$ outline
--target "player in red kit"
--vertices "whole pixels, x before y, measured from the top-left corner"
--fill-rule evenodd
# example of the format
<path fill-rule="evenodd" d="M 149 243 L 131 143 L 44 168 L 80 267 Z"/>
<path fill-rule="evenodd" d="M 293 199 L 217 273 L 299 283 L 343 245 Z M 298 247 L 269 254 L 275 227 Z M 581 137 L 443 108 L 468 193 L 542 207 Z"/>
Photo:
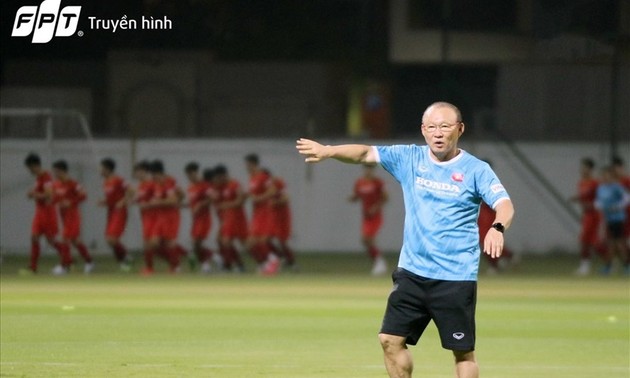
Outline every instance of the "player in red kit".
<path fill-rule="evenodd" d="M 123 178 L 115 174 L 116 164 L 114 160 L 110 158 L 106 158 L 101 161 L 101 175 L 103 178 L 103 184 L 104 198 L 99 201 L 99 205 L 107 208 L 107 221 L 105 233 L 105 237 L 108 244 L 111 248 L 122 272 L 129 272 L 131 267 L 127 250 L 120 240 L 126 228 L 128 213 L 128 202 L 132 192 Z"/>
<path fill-rule="evenodd" d="M 593 173 L 595 165 L 594 161 L 589 158 L 584 158 L 581 162 L 580 174 L 581 178 L 578 184 L 578 194 L 571 199 L 580 203 L 582 210 L 582 218 L 580 238 L 580 254 L 581 262 L 575 274 L 583 276 L 589 274 L 591 270 L 591 259 L 592 251 L 596 251 L 600 247 L 599 232 L 601 220 L 601 215 L 594 206 L 597 188 L 599 184 Z"/>
<path fill-rule="evenodd" d="M 353 194 L 348 198 L 352 202 L 361 201 L 363 218 L 362 225 L 362 241 L 369 255 L 373 261 L 371 275 L 384 275 L 387 271 L 387 264 L 380 251 L 375 244 L 375 239 L 382 226 L 383 220 L 382 207 L 387 202 L 388 196 L 383 181 L 374 174 L 375 166 L 365 165 L 363 176 L 355 182 Z"/>
<path fill-rule="evenodd" d="M 163 163 L 159 159 L 151 163 L 151 172 L 153 176 L 154 184 L 153 195 L 147 206 L 153 208 L 156 213 L 155 224 L 150 232 L 149 245 L 146 253 L 149 257 L 149 262 L 142 274 L 151 274 L 153 271 L 152 256 L 156 254 L 165 258 L 169 265 L 169 272 L 174 273 L 179 272 L 181 255 L 185 255 L 185 251 L 177 244 L 177 240 L 180 224 L 180 206 L 184 197 L 183 193 L 179 188 L 174 178 L 165 174 Z"/>
<path fill-rule="evenodd" d="M 624 168 L 624 160 L 617 156 L 612 159 L 612 166 L 615 178 L 625 188 L 626 192 L 630 193 L 630 174 L 627 173 Z M 626 207 L 626 220 L 624 226 L 624 230 L 623 237 L 625 238 L 626 246 L 626 250 L 630 252 L 630 203 Z M 630 254 L 628 254 L 628 261 L 626 261 L 626 266 L 630 266 Z"/>
<path fill-rule="evenodd" d="M 68 163 L 62 159 L 53 163 L 53 170 L 56 181 L 53 182 L 54 200 L 58 207 L 60 216 L 63 226 L 63 230 L 62 235 L 65 243 L 75 247 L 85 262 L 84 269 L 84 273 L 88 274 L 92 272 L 94 268 L 94 264 L 85 244 L 81 241 L 80 236 L 81 218 L 79 206 L 87 197 L 85 192 L 79 183 L 70 177 L 68 173 Z M 65 261 L 58 269 L 67 271 L 69 267 L 69 262 Z"/>
<path fill-rule="evenodd" d="M 247 249 L 258 264 L 259 268 L 259 272 L 265 275 L 273 275 L 278 273 L 280 266 L 280 259 L 269 249 L 269 241 L 271 233 L 272 224 L 271 199 L 276 193 L 276 189 L 272 182 L 270 175 L 260 168 L 260 164 L 259 157 L 255 154 L 250 154 L 245 157 L 246 167 L 250 177 L 248 196 L 252 203 L 252 217 L 249 229 L 249 235 L 247 243 Z"/>
<path fill-rule="evenodd" d="M 142 272 L 144 274 L 149 274 L 153 273 L 153 250 L 150 243 L 157 220 L 157 210 L 152 206 L 151 201 L 153 199 L 155 188 L 155 184 L 152 177 L 150 163 L 146 161 L 141 161 L 134 166 L 134 177 L 138 182 L 134 195 L 134 200 L 140 210 L 142 227 L 143 249 L 145 267 Z"/>
<path fill-rule="evenodd" d="M 226 270 L 233 270 L 239 272 L 244 271 L 244 266 L 235 244 L 238 241 L 243 245 L 246 241 L 248 235 L 247 228 L 247 220 L 243 206 L 245 199 L 245 195 L 242 190 L 239 182 L 231 178 L 226 167 L 222 165 L 219 165 L 211 171 L 204 172 L 204 178 L 208 178 L 212 175 L 215 197 L 214 202 L 220 225 L 218 237 L 219 241 L 220 254 L 223 260 L 223 268 Z"/>
<path fill-rule="evenodd" d="M 32 224 L 31 240 L 30 263 L 28 268 L 20 270 L 19 274 L 31 274 L 37 272 L 39 258 L 41 251 L 39 240 L 43 236 L 49 244 L 55 248 L 59 254 L 61 259 L 61 266 L 69 266 L 71 262 L 70 252 L 68 246 L 56 240 L 56 236 L 58 232 L 57 216 L 54 201 L 53 179 L 50 174 L 42 168 L 40 156 L 34 154 L 29 154 L 25 160 L 25 164 L 30 173 L 37 179 L 35 185 L 28 193 L 28 198 L 35 202 L 35 212 Z M 63 274 L 67 270 L 56 268 L 52 273 L 59 274 Z"/>
<path fill-rule="evenodd" d="M 288 240 L 291 235 L 291 213 L 289 203 L 289 198 L 286 192 L 286 184 L 282 178 L 276 176 L 272 176 L 272 183 L 275 188 L 275 193 L 271 200 L 270 206 L 272 223 L 270 245 L 273 251 L 284 259 L 286 266 L 293 269 L 296 267 L 295 262 L 295 256 L 293 251 L 288 244 Z"/>
<path fill-rule="evenodd" d="M 189 181 L 189 185 L 187 190 L 188 200 L 188 206 L 192 215 L 191 236 L 193 243 L 193 250 L 197 261 L 200 265 L 201 272 L 205 273 L 209 273 L 211 269 L 210 260 L 212 256 L 212 251 L 203 245 L 204 241 L 209 235 L 211 228 L 211 218 L 210 207 L 212 200 L 212 186 L 210 182 L 201 178 L 199 172 L 199 163 L 191 162 L 185 166 L 185 172 Z"/>

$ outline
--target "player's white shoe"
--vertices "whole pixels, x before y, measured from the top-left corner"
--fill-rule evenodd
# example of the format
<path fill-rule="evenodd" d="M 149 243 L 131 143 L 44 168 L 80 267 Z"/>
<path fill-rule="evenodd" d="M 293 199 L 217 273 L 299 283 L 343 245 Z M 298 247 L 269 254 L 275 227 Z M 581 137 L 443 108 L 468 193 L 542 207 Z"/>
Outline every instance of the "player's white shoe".
<path fill-rule="evenodd" d="M 210 262 L 206 261 L 201 264 L 200 269 L 201 273 L 206 274 L 212 273 L 211 272 L 211 266 Z"/>
<path fill-rule="evenodd" d="M 578 268 L 575 272 L 575 275 L 580 276 L 586 276 L 590 274 L 591 270 L 591 262 L 588 260 L 582 260 Z"/>
<path fill-rule="evenodd" d="M 58 276 L 64 275 L 68 273 L 68 269 L 67 268 L 62 266 L 63 265 L 56 265 L 51 271 L 53 275 Z"/>
<path fill-rule="evenodd" d="M 85 272 L 83 273 L 87 275 L 92 273 L 95 267 L 94 261 L 89 263 L 85 263 L 83 271 Z"/>
<path fill-rule="evenodd" d="M 371 273 L 372 276 L 381 276 L 387 273 L 387 264 L 385 260 L 382 256 L 380 256 L 374 260 L 374 262 Z"/>

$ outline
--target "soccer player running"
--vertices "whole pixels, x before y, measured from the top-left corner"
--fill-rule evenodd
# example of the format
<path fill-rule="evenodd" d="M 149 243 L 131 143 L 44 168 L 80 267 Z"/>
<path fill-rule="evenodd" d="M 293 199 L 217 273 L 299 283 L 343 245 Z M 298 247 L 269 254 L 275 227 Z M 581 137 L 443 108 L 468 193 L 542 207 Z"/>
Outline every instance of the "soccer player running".
<path fill-rule="evenodd" d="M 79 206 L 87 197 L 86 193 L 80 184 L 69 176 L 67 161 L 60 160 L 53 163 L 53 172 L 56 179 L 53 183 L 54 196 L 54 200 L 58 207 L 60 216 L 63 226 L 62 236 L 65 244 L 74 246 L 85 261 L 84 269 L 84 273 L 88 274 L 92 272 L 94 268 L 93 260 L 87 248 L 80 238 L 81 217 L 80 213 Z M 56 268 L 58 274 L 66 274 L 72 261 L 66 261 Z"/>
<path fill-rule="evenodd" d="M 594 176 L 594 170 L 595 164 L 593 160 L 589 158 L 583 158 L 581 162 L 580 171 L 581 178 L 578 183 L 578 192 L 571 200 L 579 203 L 582 210 L 582 214 L 580 240 L 580 262 L 579 266 L 575 272 L 576 275 L 583 276 L 590 274 L 591 269 L 592 251 L 598 251 L 603 254 L 606 253 L 601 247 L 598 235 L 601 221 L 601 215 L 597 210 L 594 205 L 597 188 L 599 184 L 598 180 Z"/>
<path fill-rule="evenodd" d="M 625 171 L 623 159 L 615 155 L 612 160 L 612 165 L 614 172 L 614 176 L 625 189 L 626 191 L 630 193 L 630 175 Z M 626 207 L 625 211 L 626 213 L 626 218 L 625 222 L 623 235 L 625 242 L 626 250 L 630 250 L 630 202 Z M 629 252 L 627 264 L 630 264 L 630 254 Z"/>
<path fill-rule="evenodd" d="M 271 176 L 260 167 L 260 161 L 258 155 L 254 154 L 250 154 L 245 157 L 246 167 L 250 177 L 248 197 L 251 199 L 253 208 L 251 222 L 249 229 L 249 236 L 247 242 L 247 249 L 258 264 L 260 273 L 264 275 L 274 275 L 278 273 L 280 266 L 280 260 L 271 250 L 269 246 L 269 240 L 271 232 L 272 222 L 272 215 L 270 205 L 271 199 L 276 193 L 276 189 L 271 180 Z"/>
<path fill-rule="evenodd" d="M 286 183 L 281 177 L 272 175 L 268 170 L 267 172 L 271 177 L 272 184 L 275 188 L 275 194 L 271 197 L 270 206 L 272 224 L 271 228 L 269 244 L 272 251 L 282 258 L 286 267 L 295 271 L 297 267 L 294 253 L 288 242 L 291 235 L 291 214 L 289 197 L 286 191 Z"/>
<path fill-rule="evenodd" d="M 187 191 L 188 199 L 188 206 L 192 215 L 191 235 L 193 246 L 193 251 L 197 261 L 200 265 L 201 272 L 206 273 L 210 273 L 211 269 L 210 260 L 212 256 L 212 251 L 203 245 L 204 241 L 209 235 L 211 228 L 211 218 L 210 207 L 212 199 L 212 188 L 209 180 L 202 180 L 199 172 L 200 168 L 198 163 L 194 162 L 189 162 L 184 169 L 189 182 Z"/>
<path fill-rule="evenodd" d="M 154 182 L 153 195 L 147 207 L 155 209 L 155 223 L 150 233 L 147 255 L 151 257 L 142 274 L 149 275 L 153 273 L 152 256 L 157 254 L 167 260 L 170 273 L 178 273 L 180 268 L 180 261 L 181 257 L 186 255 L 185 251 L 177 244 L 177 238 L 179 233 L 180 221 L 180 206 L 184 196 L 182 191 L 177 185 L 175 179 L 165 174 L 163 161 L 157 160 L 151 163 L 150 167 Z"/>
<path fill-rule="evenodd" d="M 606 167 L 602 169 L 601 182 L 596 191 L 595 203 L 595 207 L 602 212 L 606 223 L 608 251 L 605 256 L 605 265 L 602 270 L 602 274 L 609 275 L 612 269 L 612 261 L 616 253 L 623 265 L 624 263 L 624 273 L 630 276 L 630 264 L 628 264 L 628 252 L 623 233 L 626 220 L 625 208 L 630 202 L 630 195 L 621 184 L 617 181 L 613 167 Z"/>
<path fill-rule="evenodd" d="M 155 185 L 151 172 L 151 164 L 147 161 L 141 161 L 134 166 L 134 178 L 138 183 L 134 195 L 134 200 L 140 210 L 142 227 L 143 251 L 145 267 L 141 270 L 141 274 L 146 275 L 151 275 L 154 271 L 153 255 L 154 251 L 151 244 L 151 240 L 157 221 L 157 209 L 152 206 L 151 201 L 154 195 Z"/>
<path fill-rule="evenodd" d="M 60 267 L 71 265 L 71 259 L 69 247 L 67 245 L 56 240 L 58 229 L 57 216 L 54 201 L 53 177 L 42 166 L 41 159 L 38 155 L 30 153 L 26 158 L 24 162 L 26 167 L 36 180 L 34 187 L 27 194 L 28 198 L 35 202 L 35 211 L 32 223 L 30 259 L 30 263 L 28 269 L 21 269 L 18 273 L 25 275 L 37 273 L 38 267 L 39 257 L 41 253 L 41 248 L 39 240 L 43 236 L 50 246 L 54 247 L 57 251 L 60 257 L 61 261 Z M 65 269 L 56 267 L 53 271 L 54 274 L 61 274 L 65 273 Z"/>
<path fill-rule="evenodd" d="M 121 239 L 126 227 L 128 215 L 128 205 L 129 201 L 133 195 L 133 191 L 127 184 L 124 179 L 115 173 L 116 163 L 112 158 L 106 158 L 101 161 L 101 175 L 103 179 L 103 186 L 104 198 L 99 201 L 99 205 L 107 208 L 107 219 L 105 233 L 105 237 L 106 241 L 112 250 L 122 272 L 129 272 L 131 268 L 130 259 L 126 248 L 121 241 Z"/>
<path fill-rule="evenodd" d="M 383 224 L 383 216 L 382 209 L 388 198 L 383 181 L 374 174 L 374 165 L 364 165 L 364 175 L 355 181 L 353 193 L 348 199 L 352 202 L 361 201 L 362 205 L 362 241 L 365 248 L 373 263 L 371 274 L 375 276 L 379 276 L 387 273 L 387 264 L 380 251 L 375 244 L 375 239 Z"/>
<path fill-rule="evenodd" d="M 238 181 L 230 177 L 227 168 L 223 165 L 218 165 L 211 172 L 207 172 L 204 176 L 208 176 L 212 175 L 212 180 L 216 197 L 214 204 L 219 220 L 220 226 L 218 235 L 219 249 L 223 262 L 223 269 L 238 272 L 244 272 L 244 266 L 235 244 L 238 240 L 243 246 L 247 238 L 247 221 L 243 205 L 245 200 L 245 196 Z"/>
<path fill-rule="evenodd" d="M 390 377 L 411 377 L 413 366 L 411 355 L 406 346 L 416 344 L 431 319 L 436 323 L 443 347 L 453 351 L 457 377 L 479 377 L 478 367 L 475 357 L 475 322 L 476 284 L 480 255 L 479 240 L 476 221 L 481 201 L 491 204 L 496 212 L 495 220 L 484 241 L 484 252 L 494 257 L 501 256 L 504 240 L 503 233 L 511 224 L 514 212 L 513 206 L 506 191 L 489 165 L 456 146 L 465 129 L 459 109 L 447 102 L 437 102 L 427 107 L 422 118 L 421 131 L 427 146 L 407 145 L 384 146 L 350 145 L 325 146 L 308 139 L 297 140 L 297 148 L 309 164 L 332 158 L 348 163 L 380 164 L 399 181 L 402 187 L 406 212 L 403 241 L 398 268 L 393 274 L 394 288 L 390 294 L 379 338 L 384 353 L 385 365 Z"/>

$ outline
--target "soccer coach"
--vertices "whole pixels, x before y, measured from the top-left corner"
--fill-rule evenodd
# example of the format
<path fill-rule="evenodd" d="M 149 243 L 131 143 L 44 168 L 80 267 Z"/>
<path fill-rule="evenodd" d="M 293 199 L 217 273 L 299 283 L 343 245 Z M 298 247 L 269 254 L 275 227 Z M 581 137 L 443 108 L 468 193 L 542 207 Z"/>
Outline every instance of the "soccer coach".
<path fill-rule="evenodd" d="M 514 213 L 513 205 L 506 191 L 489 165 L 456 146 L 465 129 L 459 109 L 451 103 L 437 102 L 428 107 L 423 114 L 421 129 L 427 146 L 407 145 L 383 146 L 351 145 L 325 146 L 308 139 L 298 139 L 296 148 L 309 164 L 331 158 L 347 163 L 380 164 L 402 185 L 405 209 L 403 243 L 397 270 L 393 274 L 394 287 L 389 297 L 379 338 L 384 352 L 385 364 L 390 377 L 412 377 L 413 363 L 407 345 L 415 345 L 430 321 L 434 321 L 438 329 L 443 348 L 453 350 L 457 378 L 479 377 L 479 370 L 475 357 L 475 331 L 476 283 L 480 257 L 477 219 L 481 200 L 487 203 L 496 211 L 496 217 L 484 240 L 484 252 L 493 257 L 501 256 L 504 243 L 503 232 L 510 226 Z"/>

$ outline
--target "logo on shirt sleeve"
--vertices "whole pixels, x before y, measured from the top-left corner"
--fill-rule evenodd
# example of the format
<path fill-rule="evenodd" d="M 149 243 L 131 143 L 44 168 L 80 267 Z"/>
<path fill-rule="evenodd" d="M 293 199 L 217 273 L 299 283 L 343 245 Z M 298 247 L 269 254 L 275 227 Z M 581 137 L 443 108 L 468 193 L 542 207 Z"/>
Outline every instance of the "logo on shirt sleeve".
<path fill-rule="evenodd" d="M 497 193 L 501 192 L 505 192 L 505 189 L 503 185 L 501 184 L 495 184 L 491 186 L 491 191 L 496 194 Z"/>

